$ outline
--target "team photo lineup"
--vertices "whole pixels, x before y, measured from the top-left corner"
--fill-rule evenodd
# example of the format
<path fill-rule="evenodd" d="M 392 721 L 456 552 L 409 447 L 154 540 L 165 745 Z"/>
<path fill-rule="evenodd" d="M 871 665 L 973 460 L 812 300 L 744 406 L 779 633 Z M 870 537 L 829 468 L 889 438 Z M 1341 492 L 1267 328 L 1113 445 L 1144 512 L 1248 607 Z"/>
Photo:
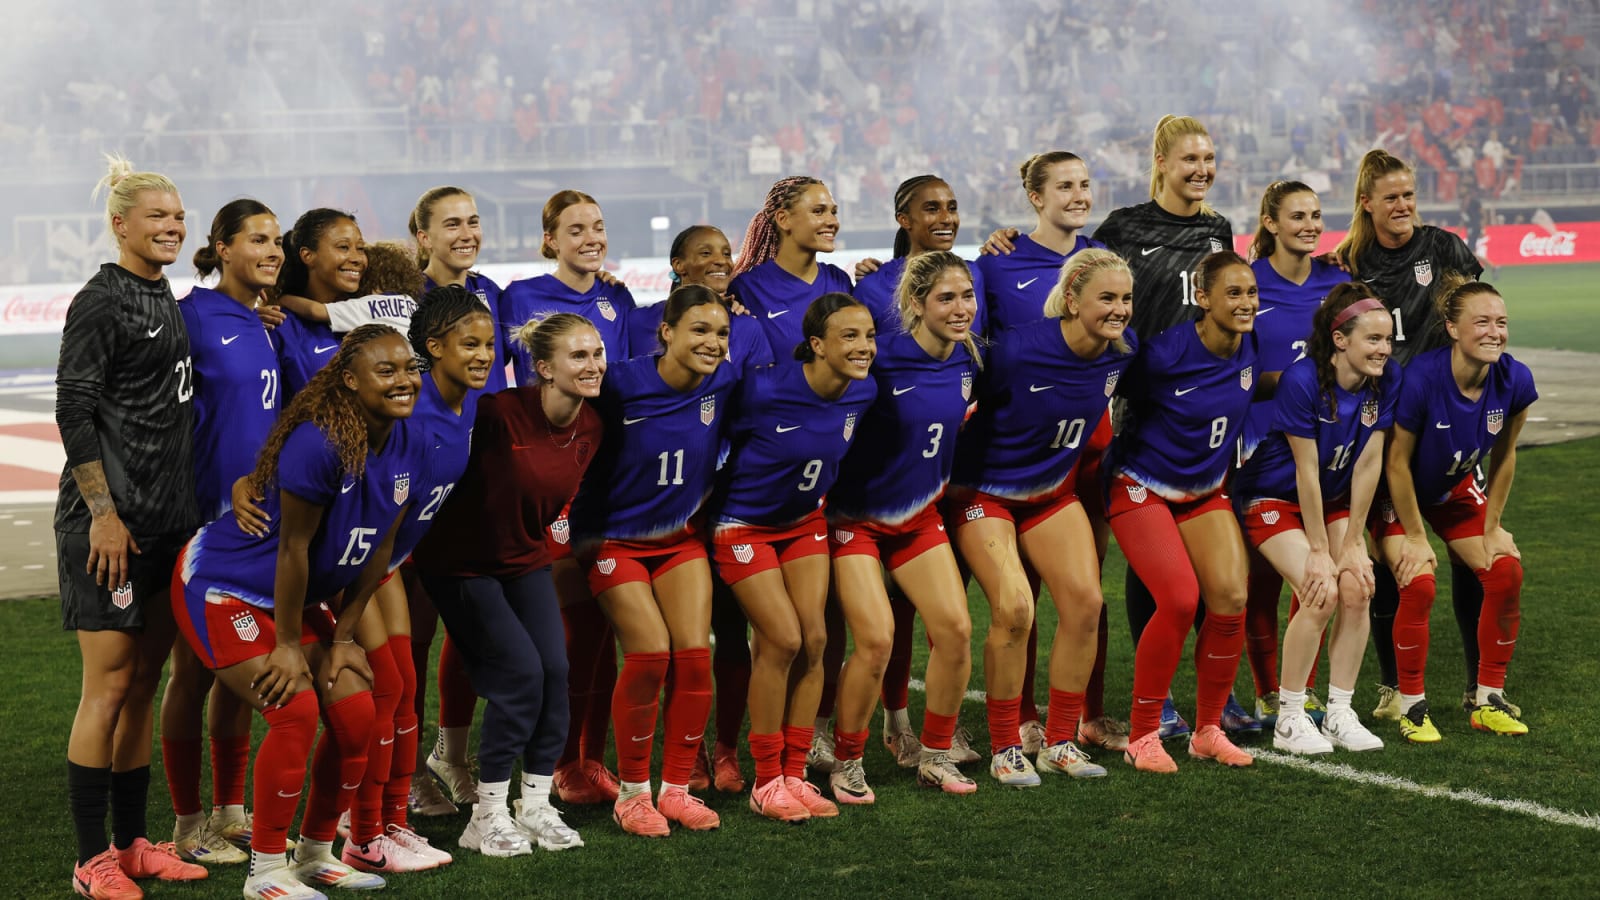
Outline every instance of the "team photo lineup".
<path fill-rule="evenodd" d="M 585 847 L 569 810 L 602 804 L 620 833 L 652 838 L 718 830 L 731 814 L 796 826 L 879 802 L 872 785 L 905 780 L 953 796 L 1091 779 L 1181 778 L 1193 766 L 1252 767 L 1255 748 L 1324 758 L 1442 741 L 1435 716 L 1463 716 L 1484 739 L 1529 733 L 1506 688 L 1519 633 L 1524 562 L 1502 515 L 1511 496 L 1519 437 L 1538 394 L 1530 368 L 1507 352 L 1509 307 L 1466 240 L 1421 219 L 1412 164 L 1380 147 L 1353 160 L 1354 196 L 1322 196 L 1304 181 L 1275 181 L 1261 193 L 1256 221 L 1231 223 L 1207 201 L 1217 176 L 1217 145 L 1200 119 L 1167 115 L 1148 132 L 1149 200 L 1111 210 L 1091 232 L 1092 167 L 1075 153 L 1052 149 L 1018 160 L 1015 183 L 1038 222 L 974 236 L 976 259 L 955 254 L 964 215 L 992 198 L 961 196 L 961 173 L 909 174 L 893 192 L 893 257 L 833 266 L 840 212 L 824 174 L 777 179 L 741 236 L 694 224 L 670 241 L 671 293 L 644 305 L 607 268 L 605 198 L 564 186 L 543 203 L 539 251 L 555 271 L 499 286 L 476 269 L 485 225 L 472 192 L 440 185 L 417 198 L 404 242 L 365 242 L 355 215 L 330 208 L 275 212 L 272 198 L 235 198 L 201 230 L 185 213 L 180 184 L 113 154 L 100 187 L 115 254 L 71 300 L 61 338 L 55 413 L 67 459 L 55 513 L 62 623 L 78 640 L 84 679 L 67 749 L 67 797 L 77 843 L 72 887 L 89 898 L 136 898 L 157 881 L 238 880 L 247 899 L 304 900 L 346 890 L 394 889 L 465 852 L 499 859 Z M 1439 568 L 1465 653 L 1459 683 L 1423 685 Z M 1125 611 L 1107 608 L 1100 575 L 1112 544 L 1126 557 Z M 1336 249 L 1319 253 L 1325 206 L 1354 214 Z M 201 281 L 176 299 L 164 272 L 190 257 Z M 1107 657 L 1132 660 L 1132 691 L 1106 690 Z M 464 830 L 423 837 L 413 820 L 460 813 Z M 147 809 L 171 800 L 173 839 L 148 833 Z M 1193 632 L 1193 697 L 1172 689 Z M 171 797 L 150 800 L 153 763 L 162 767 Z M 905 774 L 865 758 L 879 740 Z M 741 795 L 737 810 L 704 802 L 712 792 Z M 911 687 L 925 693 L 920 723 L 911 720 Z M 988 606 L 975 628 L 967 586 Z M 1124 614 L 1133 646 L 1108 636 Z M 1234 691 L 1244 661 L 1254 695 Z M 1057 625 L 1040 641 L 1041 606 Z M 961 706 L 981 690 L 981 718 Z"/>

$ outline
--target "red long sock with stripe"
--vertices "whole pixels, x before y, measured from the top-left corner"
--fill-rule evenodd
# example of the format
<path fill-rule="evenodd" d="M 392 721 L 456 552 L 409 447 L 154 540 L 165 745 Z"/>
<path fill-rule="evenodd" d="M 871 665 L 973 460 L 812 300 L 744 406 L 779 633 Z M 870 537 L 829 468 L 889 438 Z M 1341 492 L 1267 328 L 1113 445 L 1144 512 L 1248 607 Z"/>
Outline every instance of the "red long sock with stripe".
<path fill-rule="evenodd" d="M 611 708 L 617 748 L 618 774 L 622 781 L 641 783 L 650 781 L 650 764 L 660 696 L 671 659 L 668 652 L 626 653 L 617 682 Z"/>
<path fill-rule="evenodd" d="M 835 723 L 834 733 L 835 747 L 835 759 L 842 760 L 861 759 L 869 736 L 869 729 L 864 729 L 857 732 L 849 732 L 841 731 Z"/>
<path fill-rule="evenodd" d="M 249 732 L 239 735 L 213 735 L 210 739 L 210 752 L 213 776 L 213 806 L 244 806 L 245 800 L 251 738 Z"/>
<path fill-rule="evenodd" d="M 161 740 L 163 768 L 167 779 L 174 811 L 178 816 L 198 814 L 202 811 L 200 791 L 200 783 L 203 747 L 201 738 L 170 738 L 163 736 Z"/>
<path fill-rule="evenodd" d="M 1507 667 L 1512 657 L 1520 629 L 1520 594 L 1523 581 L 1523 570 L 1518 559 L 1502 555 L 1487 569 L 1476 572 L 1483 587 L 1484 600 L 1478 626 L 1479 661 L 1477 682 L 1480 687 L 1504 690 Z"/>
<path fill-rule="evenodd" d="M 557 767 L 576 763 L 580 757 L 580 745 L 584 735 L 594 683 L 601 633 L 605 630 L 607 622 L 597 602 L 585 600 L 561 609 L 569 669 L 568 695 L 571 717 L 566 742 Z"/>
<path fill-rule="evenodd" d="M 958 726 L 958 715 L 943 715 L 930 711 L 925 711 L 920 740 L 924 748 L 937 751 L 950 749 L 955 731 Z"/>
<path fill-rule="evenodd" d="M 286 704 L 263 712 L 268 728 L 255 760 L 251 849 L 260 854 L 276 854 L 285 852 L 287 834 L 305 785 L 306 761 L 316 734 L 318 715 L 318 706 L 315 693 L 309 690 L 298 693 Z"/>
<path fill-rule="evenodd" d="M 365 844 L 383 834 L 383 805 L 385 786 L 390 778 L 395 740 L 395 716 L 401 702 L 401 680 L 394 658 L 392 642 L 367 652 L 366 657 L 374 675 L 372 692 L 374 715 L 367 752 L 367 767 L 361 781 L 351 813 L 351 836 L 357 843 Z"/>
<path fill-rule="evenodd" d="M 1399 589 L 1399 606 L 1395 616 L 1393 631 L 1400 692 L 1409 695 L 1424 694 L 1424 676 L 1429 648 L 1429 619 L 1436 592 L 1435 576 L 1431 573 L 1422 573 L 1413 578 L 1409 584 Z"/>
<path fill-rule="evenodd" d="M 1208 612 L 1203 623 L 1196 643 L 1195 656 L 1197 686 L 1196 731 L 1208 725 L 1220 725 L 1221 714 L 1236 678 L 1239 660 L 1244 644 L 1245 614 L 1225 615 Z"/>
<path fill-rule="evenodd" d="M 758 788 L 783 775 L 784 735 L 782 731 L 762 734 L 752 733 L 748 736 L 749 748 L 755 764 L 756 777 L 754 786 Z"/>
<path fill-rule="evenodd" d="M 606 752 L 608 727 L 611 721 L 611 702 L 619 675 L 616 636 L 609 620 L 604 620 L 604 629 L 597 645 L 598 654 L 590 696 L 586 702 L 587 713 L 583 724 L 580 754 L 585 761 L 602 763 Z"/>
<path fill-rule="evenodd" d="M 783 725 L 782 730 L 784 741 L 783 764 L 783 773 L 784 777 L 805 778 L 806 762 L 815 731 L 813 726 L 803 726 Z"/>
<path fill-rule="evenodd" d="M 394 740 L 389 778 L 384 787 L 382 820 L 385 825 L 391 824 L 409 828 L 408 815 L 410 781 L 416 770 L 419 741 L 419 721 L 416 711 L 415 699 L 419 684 L 412 654 L 410 636 L 396 635 L 390 641 L 391 655 L 400 679 L 401 692 L 394 718 Z"/>
<path fill-rule="evenodd" d="M 1075 739 L 1078 722 L 1082 715 L 1085 698 L 1084 692 L 1070 692 L 1051 688 L 1049 692 L 1048 714 L 1046 726 L 1046 739 L 1048 746 Z"/>
<path fill-rule="evenodd" d="M 361 691 L 322 709 L 322 718 L 326 726 L 313 757 L 310 791 L 302 821 L 302 835 L 313 840 L 332 842 L 337 835 L 337 824 L 340 814 L 350 807 L 367 767 L 367 750 L 370 743 L 375 715 L 372 691 Z M 257 759 L 267 755 L 265 746 Z"/>
<path fill-rule="evenodd" d="M 692 776 L 696 757 L 704 741 L 704 733 L 711 712 L 712 690 L 710 650 L 706 648 L 692 648 L 674 652 L 671 657 L 671 675 L 668 681 L 664 719 L 663 757 L 662 778 L 665 783 L 685 785 Z"/>
<path fill-rule="evenodd" d="M 1010 747 L 1020 745 L 1019 729 L 1020 723 L 1020 696 L 1003 700 L 994 698 L 991 694 L 986 700 L 986 706 L 992 753 L 997 754 Z"/>

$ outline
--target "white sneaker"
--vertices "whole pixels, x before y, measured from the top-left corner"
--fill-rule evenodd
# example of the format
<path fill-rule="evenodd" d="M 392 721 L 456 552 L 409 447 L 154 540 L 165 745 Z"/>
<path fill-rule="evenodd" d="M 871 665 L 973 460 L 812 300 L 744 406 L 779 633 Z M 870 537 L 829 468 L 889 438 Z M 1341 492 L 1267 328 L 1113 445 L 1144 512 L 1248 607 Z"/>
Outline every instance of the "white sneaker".
<path fill-rule="evenodd" d="M 903 768 L 914 768 L 919 764 L 922 746 L 917 735 L 908 730 L 905 731 L 886 732 L 884 738 L 885 745 L 895 757 L 898 765 Z"/>
<path fill-rule="evenodd" d="M 432 776 L 424 772 L 412 777 L 409 800 L 409 809 L 412 814 L 423 816 L 439 816 L 454 815 L 460 810 L 441 790 L 439 784 Z"/>
<path fill-rule="evenodd" d="M 981 761 L 982 757 L 972 746 L 972 734 L 964 727 L 958 726 L 952 737 L 952 742 L 948 754 L 950 761 L 958 765 L 964 765 Z"/>
<path fill-rule="evenodd" d="M 248 876 L 243 887 L 243 895 L 246 900 L 327 900 L 326 895 L 310 887 L 295 877 L 290 867 L 283 865 Z"/>
<path fill-rule="evenodd" d="M 438 780 L 453 802 L 458 805 L 477 804 L 477 784 L 473 776 L 471 764 L 460 765 L 447 762 L 430 752 L 426 762 L 426 767 Z"/>
<path fill-rule="evenodd" d="M 1377 750 L 1384 748 L 1384 742 L 1361 723 L 1357 714 L 1349 707 L 1329 708 L 1325 716 L 1320 733 L 1335 747 L 1354 752 Z"/>
<path fill-rule="evenodd" d="M 532 845 L 528 838 L 518 827 L 508 810 L 503 807 L 485 811 L 474 804 L 474 813 L 457 842 L 461 847 L 481 853 L 486 856 L 502 858 L 532 854 Z"/>
<path fill-rule="evenodd" d="M 1334 745 L 1319 733 L 1310 716 L 1302 711 L 1298 713 L 1281 710 L 1273 731 L 1273 745 L 1276 749 L 1298 755 L 1316 755 L 1333 753 Z"/>
<path fill-rule="evenodd" d="M 815 731 L 807 758 L 807 766 L 811 769 L 825 773 L 832 773 L 837 765 L 835 754 L 835 745 L 832 734 L 831 728 L 819 728 Z"/>
<path fill-rule="evenodd" d="M 1035 756 L 1044 749 L 1046 742 L 1046 733 L 1044 727 L 1038 719 L 1032 719 L 1022 723 L 1019 727 L 1019 736 L 1022 746 L 1022 752 L 1028 756 Z"/>
<path fill-rule="evenodd" d="M 324 887 L 336 887 L 348 890 L 376 890 L 385 887 L 385 880 L 378 875 L 359 871 L 333 857 L 330 851 L 325 850 L 301 856 L 304 845 L 296 851 L 295 858 L 289 863 L 294 877 L 304 884 L 319 888 Z"/>
<path fill-rule="evenodd" d="M 580 834 L 563 821 L 559 811 L 547 802 L 536 807 L 524 805 L 524 799 L 513 800 L 516 826 L 542 849 L 556 851 L 586 846 Z"/>
<path fill-rule="evenodd" d="M 991 757 L 991 774 L 1001 785 L 1020 788 L 1039 786 L 1041 782 L 1038 774 L 1020 747 L 1012 746 Z"/>
<path fill-rule="evenodd" d="M 181 859 L 206 865 L 228 865 L 249 862 L 249 855 L 210 829 L 206 821 L 202 821 L 189 830 L 179 830 L 179 826 L 175 825 L 173 839 L 175 850 Z"/>
<path fill-rule="evenodd" d="M 427 839 L 409 828 L 389 823 L 384 830 L 389 840 L 422 857 L 434 860 L 436 866 L 447 865 L 453 861 L 453 856 L 449 853 L 433 846 Z"/>
<path fill-rule="evenodd" d="M 1071 741 L 1062 741 L 1043 750 L 1037 757 L 1037 768 L 1039 772 L 1064 774 L 1074 778 L 1094 778 L 1106 776 L 1107 771 L 1103 766 L 1093 763 L 1089 756 Z"/>

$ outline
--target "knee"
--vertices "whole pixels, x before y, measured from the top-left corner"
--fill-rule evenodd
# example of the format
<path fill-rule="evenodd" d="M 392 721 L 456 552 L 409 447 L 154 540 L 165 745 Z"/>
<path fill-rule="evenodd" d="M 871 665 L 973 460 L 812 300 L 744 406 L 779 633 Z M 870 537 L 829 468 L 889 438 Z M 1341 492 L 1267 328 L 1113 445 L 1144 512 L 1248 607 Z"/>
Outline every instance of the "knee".
<path fill-rule="evenodd" d="M 1060 622 L 1060 629 L 1069 631 L 1080 636 L 1093 636 L 1098 633 L 1100 618 L 1103 602 L 1097 593 L 1091 600 L 1068 603 L 1058 607 Z"/>
<path fill-rule="evenodd" d="M 753 662 L 759 665 L 767 665 L 786 670 L 792 665 L 802 650 L 802 639 L 797 629 L 770 636 L 762 635 L 754 645 Z"/>
<path fill-rule="evenodd" d="M 875 671 L 885 669 L 892 654 L 895 632 L 892 626 L 887 629 L 859 629 L 854 632 L 854 657 Z"/>
<path fill-rule="evenodd" d="M 972 626 L 969 618 L 963 616 L 953 621 L 936 625 L 928 623 L 929 638 L 935 648 L 953 653 L 969 655 L 972 636 Z"/>
<path fill-rule="evenodd" d="M 998 636 L 1008 644 L 1019 642 L 1025 640 L 1033 624 L 1033 607 L 1029 599 L 1020 597 L 1012 600 L 996 603 L 993 608 L 990 636 L 991 640 Z"/>
<path fill-rule="evenodd" d="M 825 629 L 819 628 L 809 632 L 803 636 L 802 643 L 807 668 L 820 668 L 828 645 L 828 637 Z"/>
<path fill-rule="evenodd" d="M 1208 610 L 1223 615 L 1240 615 L 1245 613 L 1248 600 L 1247 593 L 1243 584 L 1234 585 L 1230 584 L 1206 591 L 1205 598 Z"/>

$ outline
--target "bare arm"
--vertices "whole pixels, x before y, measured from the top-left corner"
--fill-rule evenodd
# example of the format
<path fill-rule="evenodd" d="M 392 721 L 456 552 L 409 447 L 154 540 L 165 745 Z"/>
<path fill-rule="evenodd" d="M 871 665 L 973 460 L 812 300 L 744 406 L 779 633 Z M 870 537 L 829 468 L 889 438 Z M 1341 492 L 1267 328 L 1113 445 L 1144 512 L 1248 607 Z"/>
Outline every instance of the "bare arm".
<path fill-rule="evenodd" d="M 1336 597 L 1338 572 L 1328 541 L 1320 483 L 1321 467 L 1315 440 L 1292 435 L 1285 435 L 1295 461 L 1297 491 L 1303 527 L 1310 547 L 1300 587 L 1302 602 L 1309 607 L 1318 608 Z"/>
<path fill-rule="evenodd" d="M 1353 473 L 1350 491 L 1349 518 L 1343 549 L 1335 548 L 1335 559 L 1342 571 L 1350 571 L 1359 579 L 1366 595 L 1370 597 L 1375 589 L 1371 560 L 1365 545 L 1365 526 L 1377 485 L 1382 475 L 1384 456 L 1384 432 L 1380 431 L 1373 434 L 1357 459 Z"/>
<path fill-rule="evenodd" d="M 310 684 L 310 670 L 301 648 L 302 620 L 309 574 L 309 548 L 323 517 L 324 508 L 280 489 L 281 513 L 280 534 L 274 584 L 274 617 L 276 644 L 268 655 L 261 673 L 253 684 L 265 706 L 277 705 L 293 697 L 302 685 Z"/>
<path fill-rule="evenodd" d="M 279 305 L 306 320 L 325 323 L 329 322 L 329 315 L 327 309 L 327 305 L 307 298 L 291 294 L 283 294 L 278 298 Z"/>
<path fill-rule="evenodd" d="M 339 614 L 334 635 L 334 643 L 326 671 L 327 687 L 332 689 L 342 671 L 348 668 L 370 683 L 373 676 L 364 653 L 355 641 L 354 634 L 366 606 L 389 570 L 395 537 L 409 510 L 409 504 L 402 508 L 382 541 L 362 569 L 355 582 L 345 593 L 345 602 Z"/>

